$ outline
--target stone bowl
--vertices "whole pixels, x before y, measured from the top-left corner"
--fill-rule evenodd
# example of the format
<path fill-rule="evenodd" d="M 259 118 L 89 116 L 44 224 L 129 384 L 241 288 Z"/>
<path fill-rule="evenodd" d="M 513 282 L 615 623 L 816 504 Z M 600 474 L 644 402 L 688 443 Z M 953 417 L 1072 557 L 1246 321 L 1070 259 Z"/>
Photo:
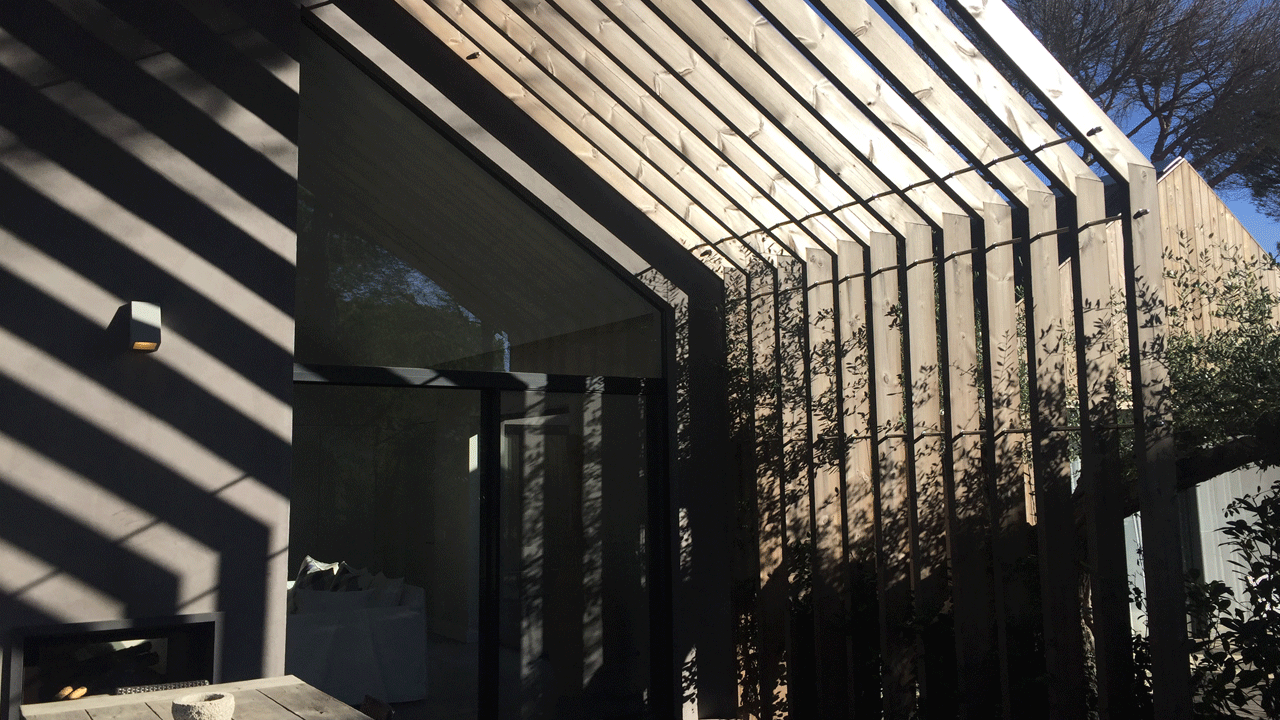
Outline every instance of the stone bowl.
<path fill-rule="evenodd" d="M 220 692 L 204 692 L 183 696 L 173 701 L 171 710 L 174 720 L 231 720 L 234 710 L 235 702 L 232 694 Z"/>

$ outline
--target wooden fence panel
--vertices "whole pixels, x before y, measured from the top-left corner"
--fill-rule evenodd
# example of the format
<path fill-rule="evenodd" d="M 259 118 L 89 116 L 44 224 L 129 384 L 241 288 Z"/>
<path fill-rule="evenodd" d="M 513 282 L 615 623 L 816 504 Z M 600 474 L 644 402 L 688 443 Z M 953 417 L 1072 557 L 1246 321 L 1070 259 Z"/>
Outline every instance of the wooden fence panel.
<path fill-rule="evenodd" d="M 1189 163 L 1178 159 L 1158 181 L 1161 218 L 1161 231 L 1166 253 L 1170 259 L 1167 269 L 1178 270 L 1186 258 L 1199 278 L 1211 282 L 1218 279 L 1236 257 L 1246 261 L 1265 261 L 1275 249 L 1261 247 Z M 1209 317 L 1188 326 L 1196 332 L 1205 332 L 1212 328 L 1231 326 L 1231 318 L 1219 319 Z M 1277 290 L 1280 275 L 1273 269 L 1260 270 L 1258 276 L 1261 287 Z M 1171 306 L 1179 302 L 1179 289 L 1172 278 L 1165 282 L 1166 297 Z M 1194 255 L 1188 259 L 1182 247 L 1190 245 L 1204 252 L 1211 261 L 1200 263 Z M 1213 310 L 1207 302 L 1202 307 L 1191 302 L 1192 307 L 1207 315 Z M 1276 308 L 1275 319 L 1280 320 L 1280 308 Z"/>

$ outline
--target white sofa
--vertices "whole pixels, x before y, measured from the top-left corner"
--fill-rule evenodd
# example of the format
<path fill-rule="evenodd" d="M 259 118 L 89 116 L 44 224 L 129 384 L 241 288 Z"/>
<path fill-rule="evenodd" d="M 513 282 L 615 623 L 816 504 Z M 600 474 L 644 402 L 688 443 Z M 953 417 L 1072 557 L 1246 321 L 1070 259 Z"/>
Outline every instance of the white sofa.
<path fill-rule="evenodd" d="M 342 591 L 310 590 L 290 587 L 290 610 L 286 624 L 286 671 L 338 699 L 353 705 L 359 704 L 366 694 L 387 702 L 402 702 L 426 698 L 426 635 L 425 590 L 409 585 L 397 586 L 394 594 L 383 588 Z"/>

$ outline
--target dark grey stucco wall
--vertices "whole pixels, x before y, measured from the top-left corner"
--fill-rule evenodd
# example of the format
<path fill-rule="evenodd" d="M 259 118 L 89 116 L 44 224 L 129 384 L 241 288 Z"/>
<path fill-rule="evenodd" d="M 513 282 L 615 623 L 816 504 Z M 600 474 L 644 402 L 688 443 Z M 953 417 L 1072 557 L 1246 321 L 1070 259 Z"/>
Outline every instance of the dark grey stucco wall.
<path fill-rule="evenodd" d="M 25 0 L 0 3 L 0 637 L 16 627 L 221 610 L 226 614 L 224 679 L 282 673 L 290 454 L 296 189 L 297 11 L 287 2 L 236 0 L 185 3 L 166 0 Z M 140 354 L 127 350 L 117 309 L 131 299 L 157 303 L 163 310 L 164 334 L 158 353 Z"/>
<path fill-rule="evenodd" d="M 296 187 L 298 9 L 286 0 L 0 0 L 0 643 L 13 627 L 224 610 L 226 617 L 224 679 L 282 673 L 290 458 Z M 698 646 L 703 715 L 725 715 L 732 709 L 733 675 L 728 566 L 733 490 L 723 369 L 723 289 L 718 279 L 544 133 L 437 44 L 423 44 L 415 62 L 449 97 L 688 297 L 688 393 L 669 402 L 690 407 L 691 453 L 678 453 L 670 488 L 671 544 L 677 544 L 677 508 L 685 508 L 699 541 L 692 571 L 671 574 L 673 604 L 654 609 L 673 632 L 667 693 L 678 693 L 680 663 Z M 164 312 L 164 343 L 154 355 L 128 352 L 116 311 L 129 300 L 154 301 Z"/>

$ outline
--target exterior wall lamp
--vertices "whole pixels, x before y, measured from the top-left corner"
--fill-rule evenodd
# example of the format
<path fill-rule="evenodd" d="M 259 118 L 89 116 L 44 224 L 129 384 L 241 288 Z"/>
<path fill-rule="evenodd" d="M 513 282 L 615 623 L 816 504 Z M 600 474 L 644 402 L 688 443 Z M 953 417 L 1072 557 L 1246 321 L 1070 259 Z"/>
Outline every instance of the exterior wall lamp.
<path fill-rule="evenodd" d="M 161 341 L 161 310 L 159 306 L 148 302 L 132 301 L 129 305 L 129 334 L 130 348 L 135 351 L 152 352 L 158 349 Z"/>

